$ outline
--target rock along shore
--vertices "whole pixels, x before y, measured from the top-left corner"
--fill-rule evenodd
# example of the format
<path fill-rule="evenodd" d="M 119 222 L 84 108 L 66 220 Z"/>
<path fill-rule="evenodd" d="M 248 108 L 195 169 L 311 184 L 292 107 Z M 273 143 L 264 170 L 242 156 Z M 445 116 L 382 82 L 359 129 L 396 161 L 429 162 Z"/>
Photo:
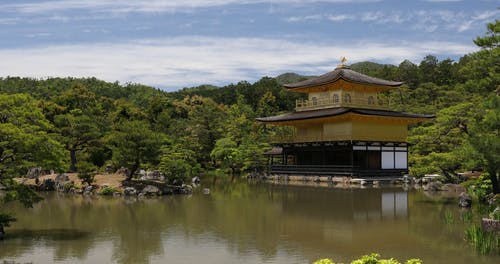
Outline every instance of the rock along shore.
<path fill-rule="evenodd" d="M 102 195 L 125 196 L 154 196 L 178 194 L 191 194 L 193 189 L 191 185 L 171 185 L 163 181 L 155 180 L 137 180 L 135 179 L 127 181 L 125 176 L 121 174 L 100 174 L 96 175 L 93 185 L 82 184 L 76 173 L 64 173 L 62 174 L 52 174 L 41 176 L 38 179 L 16 178 L 16 181 L 27 185 L 38 191 L 55 191 L 74 194 L 91 195 L 98 194 Z"/>

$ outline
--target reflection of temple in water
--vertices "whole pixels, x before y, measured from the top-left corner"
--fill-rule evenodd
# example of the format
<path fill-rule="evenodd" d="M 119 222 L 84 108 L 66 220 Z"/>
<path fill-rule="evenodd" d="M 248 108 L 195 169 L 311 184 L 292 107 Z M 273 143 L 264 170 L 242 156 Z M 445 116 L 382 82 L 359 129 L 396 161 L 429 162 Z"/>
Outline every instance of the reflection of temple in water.
<path fill-rule="evenodd" d="M 283 188 L 282 192 L 287 195 L 283 199 L 283 211 L 292 214 L 306 214 L 312 217 L 319 216 L 338 221 L 381 221 L 404 218 L 408 218 L 408 194 L 400 188 L 387 188 L 379 189 L 375 188 L 365 189 L 344 189 L 318 188 L 299 186 L 276 186 L 272 188 Z M 329 205 L 325 208 L 325 204 Z"/>
<path fill-rule="evenodd" d="M 298 243 L 302 251 L 312 253 L 321 248 L 322 251 L 328 252 L 333 249 L 344 254 L 357 254 L 355 249 L 372 248 L 377 238 L 397 244 L 406 244 L 409 231 L 409 205 L 408 193 L 401 188 L 387 188 L 347 189 L 282 185 L 275 185 L 271 187 L 278 193 L 284 195 L 280 201 L 282 210 L 281 215 L 285 225 L 285 233 Z M 381 243 L 380 248 L 388 246 Z M 303 237 L 309 237 L 307 243 Z"/>

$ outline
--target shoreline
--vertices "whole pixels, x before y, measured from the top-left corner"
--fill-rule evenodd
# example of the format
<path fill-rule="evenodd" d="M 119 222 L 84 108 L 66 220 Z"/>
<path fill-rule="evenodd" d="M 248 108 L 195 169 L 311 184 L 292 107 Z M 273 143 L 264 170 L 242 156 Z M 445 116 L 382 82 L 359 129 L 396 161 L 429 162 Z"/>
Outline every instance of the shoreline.
<path fill-rule="evenodd" d="M 121 174 L 96 174 L 92 185 L 85 184 L 79 179 L 77 173 L 64 173 L 62 174 L 51 174 L 40 176 L 37 178 L 13 178 L 16 182 L 30 186 L 34 191 L 56 192 L 60 192 L 78 195 L 92 195 L 125 196 L 156 196 L 178 194 L 191 194 L 193 189 L 191 185 L 181 184 L 183 185 L 170 185 L 163 181 L 146 179 L 148 180 L 133 179 L 128 181 L 125 175 Z"/>

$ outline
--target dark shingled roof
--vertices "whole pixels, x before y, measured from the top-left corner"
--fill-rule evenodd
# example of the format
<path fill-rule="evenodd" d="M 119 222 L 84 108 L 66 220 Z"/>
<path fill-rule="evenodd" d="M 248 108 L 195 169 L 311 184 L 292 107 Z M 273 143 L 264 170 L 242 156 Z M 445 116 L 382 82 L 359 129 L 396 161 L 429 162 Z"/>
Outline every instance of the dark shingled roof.
<path fill-rule="evenodd" d="M 325 84 L 332 83 L 340 79 L 350 82 L 362 84 L 374 85 L 394 87 L 400 86 L 404 82 L 399 82 L 389 81 L 365 75 L 352 70 L 347 67 L 339 67 L 335 69 L 335 70 L 317 77 L 313 78 L 303 81 L 284 85 L 285 88 L 290 89 L 302 88 L 316 86 Z"/>
<path fill-rule="evenodd" d="M 328 117 L 341 115 L 347 113 L 354 113 L 364 115 L 370 115 L 391 117 L 412 118 L 434 118 L 434 115 L 428 115 L 416 114 L 383 110 L 364 109 L 356 108 L 337 107 L 335 108 L 331 108 L 315 110 L 307 111 L 293 112 L 275 116 L 258 118 L 256 120 L 263 122 L 280 122 L 310 119 Z"/>

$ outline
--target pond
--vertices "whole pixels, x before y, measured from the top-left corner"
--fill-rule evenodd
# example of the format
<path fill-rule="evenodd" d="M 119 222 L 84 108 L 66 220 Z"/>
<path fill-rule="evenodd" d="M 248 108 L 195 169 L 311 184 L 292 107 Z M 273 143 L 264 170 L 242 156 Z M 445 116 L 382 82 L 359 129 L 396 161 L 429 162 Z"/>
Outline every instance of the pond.
<path fill-rule="evenodd" d="M 345 262 L 372 252 L 378 252 L 384 257 L 393 257 L 401 261 L 415 257 L 423 259 L 425 263 L 500 263 L 500 256 L 478 256 L 464 240 L 464 221 L 478 221 L 478 216 L 467 210 L 459 209 L 455 200 L 428 197 L 424 192 L 413 190 L 407 191 L 400 187 L 366 188 L 343 188 L 283 185 L 270 183 L 239 181 L 218 182 L 214 180 L 202 187 L 210 187 L 210 194 L 203 194 L 200 187 L 191 196 L 169 196 L 157 198 L 131 199 L 98 196 L 88 197 L 55 193 L 44 194 L 44 200 L 30 210 L 16 204 L 9 204 L 6 210 L 15 214 L 19 221 L 7 229 L 8 237 L 0 243 L 0 260 L 38 263 L 310 263 L 316 259 L 328 257 L 338 262 Z"/>

